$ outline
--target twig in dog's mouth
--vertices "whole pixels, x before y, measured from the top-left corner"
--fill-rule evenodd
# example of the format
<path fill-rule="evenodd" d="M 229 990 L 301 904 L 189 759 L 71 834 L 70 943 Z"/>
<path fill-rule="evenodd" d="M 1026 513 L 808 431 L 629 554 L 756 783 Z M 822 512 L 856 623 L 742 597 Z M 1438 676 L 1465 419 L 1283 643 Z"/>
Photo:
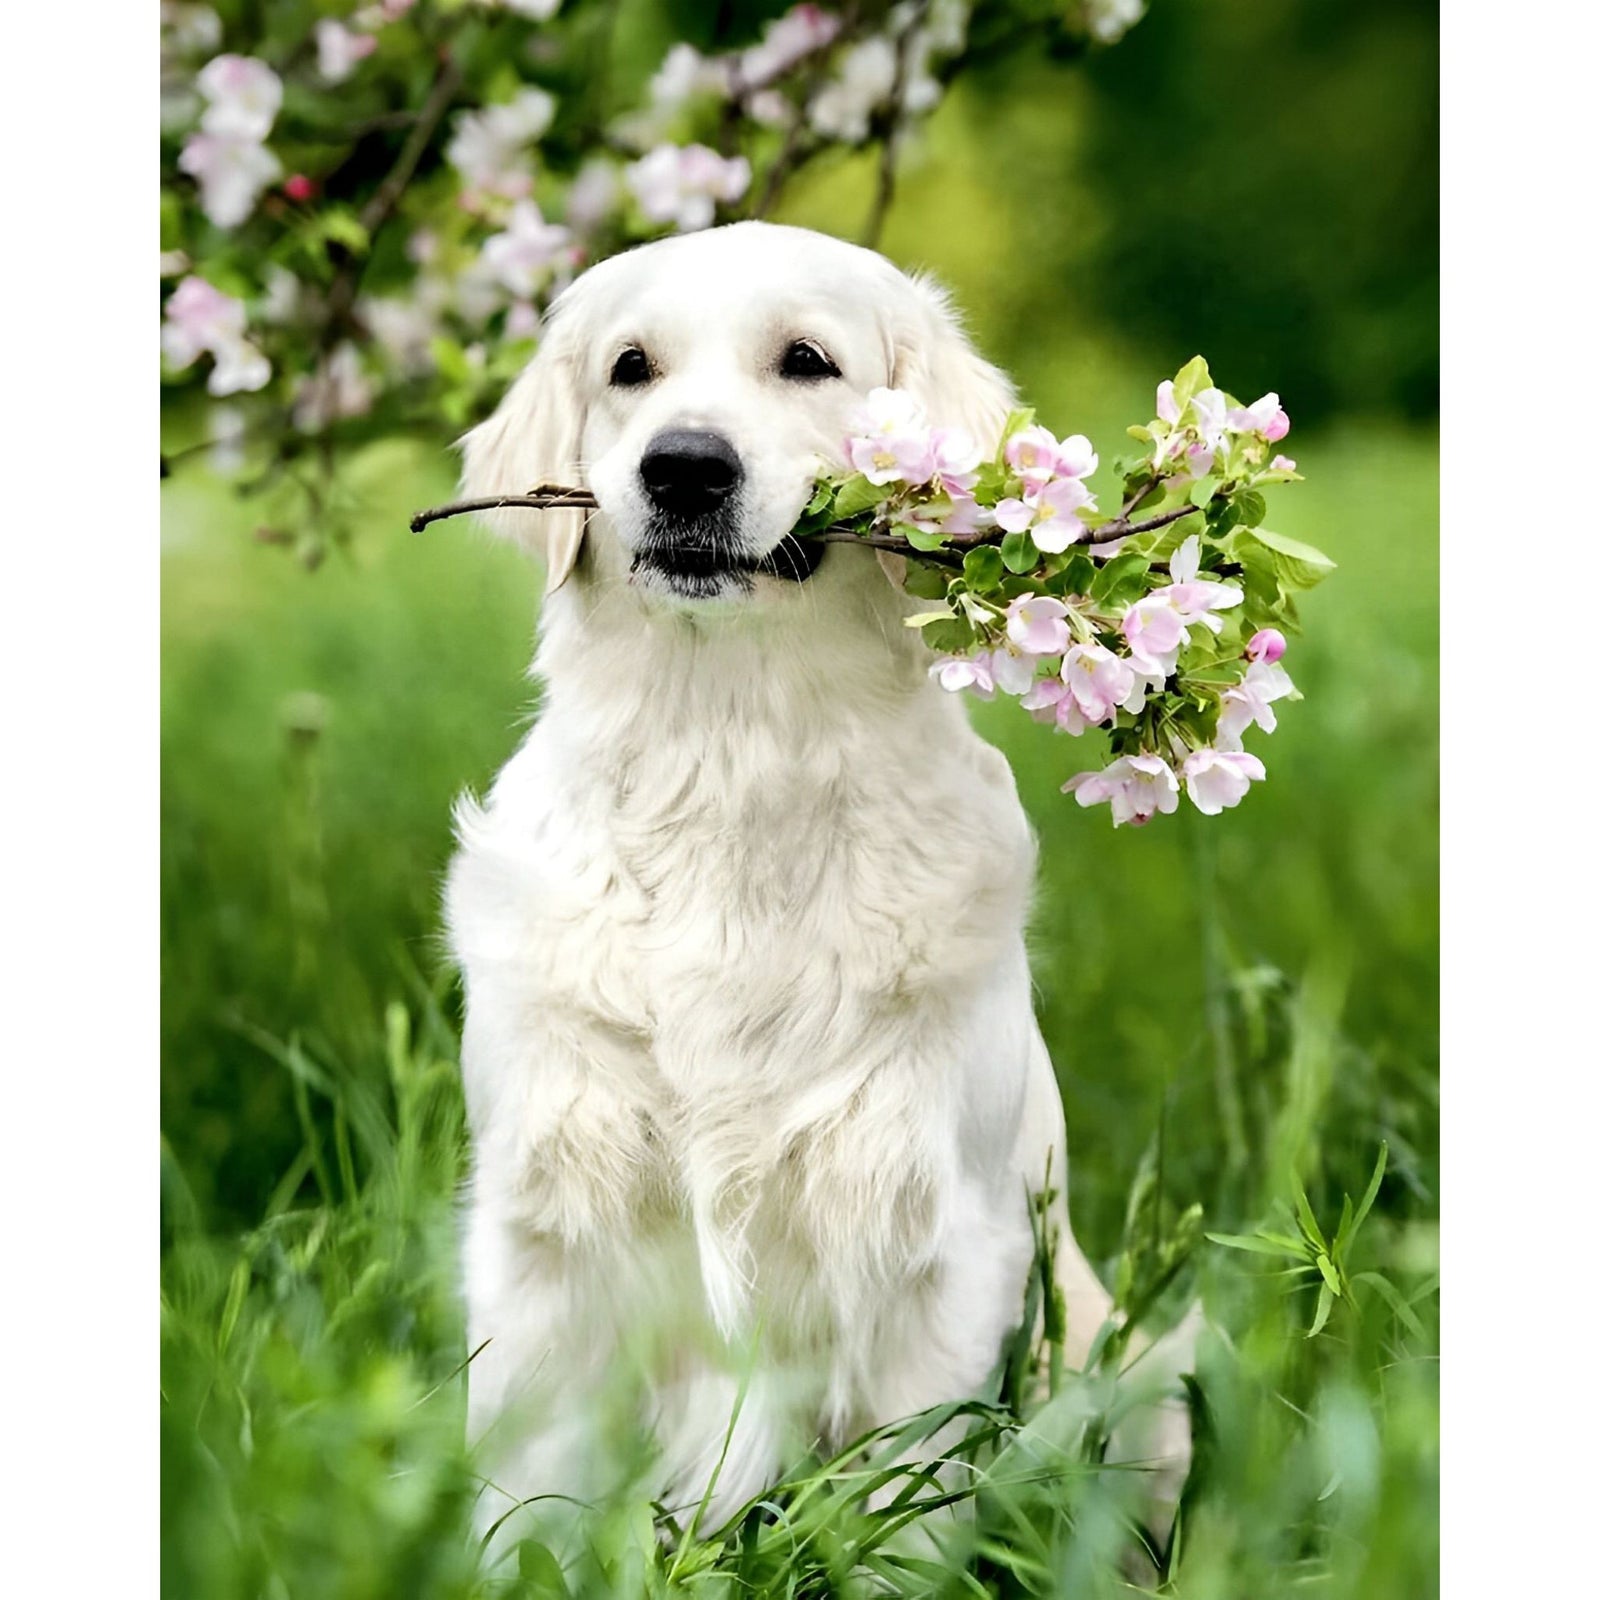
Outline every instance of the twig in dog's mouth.
<path fill-rule="evenodd" d="M 961 540 L 957 548 L 926 550 L 915 548 L 908 540 L 885 530 L 867 530 L 840 524 L 800 539 L 789 533 L 765 558 L 737 568 L 799 581 L 812 574 L 821 558 L 820 544 L 848 543 L 907 556 L 934 564 L 961 567 L 965 549 L 1001 540 L 998 532 Z M 420 533 L 433 523 L 468 514 L 503 509 L 598 509 L 598 501 L 591 490 L 543 483 L 525 494 L 462 500 L 418 512 L 409 520 L 412 533 Z M 1129 516 L 1135 500 L 1121 514 L 1093 530 L 1096 543 L 1155 530 L 1196 512 L 1189 504 L 1134 523 Z M 1152 570 L 1165 570 L 1166 562 L 1151 562 Z M 1230 564 L 1217 570 L 1226 573 L 1236 569 Z"/>

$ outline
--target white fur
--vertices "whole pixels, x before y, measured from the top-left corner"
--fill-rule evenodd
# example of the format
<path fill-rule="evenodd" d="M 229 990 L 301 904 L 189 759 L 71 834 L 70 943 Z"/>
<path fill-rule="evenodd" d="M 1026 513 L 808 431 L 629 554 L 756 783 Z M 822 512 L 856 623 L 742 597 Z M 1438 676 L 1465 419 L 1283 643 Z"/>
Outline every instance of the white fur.
<path fill-rule="evenodd" d="M 470 1429 L 484 1441 L 488 1523 L 520 1497 L 600 1492 L 604 1398 L 634 1392 L 661 1446 L 655 1493 L 692 1507 L 720 1464 L 711 1522 L 757 1491 L 799 1450 L 976 1390 L 1018 1316 L 1031 1246 L 1025 1194 L 1042 1184 L 1047 1154 L 1064 1188 L 1065 1146 L 1059 1091 L 1032 1013 L 1023 933 L 1035 848 L 1006 761 L 971 730 L 959 701 L 928 683 L 926 648 L 902 620 L 914 606 L 865 550 L 835 547 L 803 586 L 761 576 L 710 601 L 686 602 L 629 568 L 645 520 L 636 471 L 645 442 L 662 426 L 716 426 L 733 441 L 750 475 L 740 532 L 754 551 L 775 546 L 803 507 L 818 456 L 836 461 L 848 411 L 876 384 L 912 389 L 935 421 L 964 424 L 992 449 L 1012 397 L 1008 381 L 972 351 L 939 293 L 869 252 L 800 230 L 747 223 L 651 245 L 593 268 L 560 299 L 539 354 L 495 415 L 467 438 L 465 486 L 474 496 L 519 492 L 545 480 L 591 484 L 602 513 L 498 513 L 550 566 L 536 671 L 547 687 L 539 720 L 482 805 L 462 802 L 447 921 L 468 989 L 463 1069 L 475 1148 L 464 1268 L 472 1345 Z M 1080 1358 L 1108 1311 L 1108 1298 L 1073 1242 L 1060 1210 L 1071 1351 Z M 776 371 L 785 344 L 816 338 L 842 367 L 841 380 L 799 385 Z M 661 375 L 642 391 L 608 387 L 610 364 L 628 342 L 648 349 Z"/>

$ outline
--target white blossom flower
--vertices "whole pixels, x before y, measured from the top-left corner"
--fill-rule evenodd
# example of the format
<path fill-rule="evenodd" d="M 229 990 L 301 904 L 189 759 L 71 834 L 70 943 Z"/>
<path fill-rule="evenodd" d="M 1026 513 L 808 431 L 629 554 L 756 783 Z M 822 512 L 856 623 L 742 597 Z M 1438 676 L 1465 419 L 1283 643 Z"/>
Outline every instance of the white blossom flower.
<path fill-rule="evenodd" d="M 541 88 L 527 86 L 509 101 L 457 116 L 445 156 L 471 189 L 516 200 L 531 192 L 532 180 L 525 148 L 544 134 L 554 117 L 557 102 Z"/>
<path fill-rule="evenodd" d="M 317 23 L 314 33 L 318 57 L 318 73 L 329 84 L 340 84 L 351 76 L 360 62 L 376 50 L 378 40 L 370 34 L 352 30 L 336 19 L 323 19 Z"/>
<path fill-rule="evenodd" d="M 738 57 L 738 81 L 743 88 L 758 89 L 769 85 L 803 60 L 829 44 L 837 37 L 841 26 L 839 17 L 814 4 L 800 4 L 768 24 L 760 41 Z"/>
<path fill-rule="evenodd" d="M 1075 794 L 1079 804 L 1084 807 L 1109 801 L 1114 827 L 1129 823 L 1139 827 L 1157 813 L 1170 814 L 1178 809 L 1178 779 L 1164 759 L 1154 754 L 1141 754 L 1121 757 L 1100 771 L 1079 773 L 1062 785 L 1062 792 Z"/>
<path fill-rule="evenodd" d="M 1204 815 L 1215 815 L 1238 804 L 1253 783 L 1265 779 L 1265 768 L 1259 758 L 1246 752 L 1203 748 L 1190 753 L 1183 764 L 1183 776 L 1191 800 Z"/>
<path fill-rule="evenodd" d="M 362 368 L 359 354 L 353 344 L 346 342 L 341 344 L 321 364 L 315 374 L 302 379 L 297 387 L 291 414 L 295 426 L 305 432 L 315 432 L 340 419 L 363 415 L 370 410 L 374 396 L 373 387 Z"/>
<path fill-rule="evenodd" d="M 226 54 L 213 58 L 197 75 L 196 86 L 208 105 L 201 119 L 202 130 L 223 138 L 260 142 L 267 138 L 282 102 L 283 90 L 281 78 L 263 61 L 235 54 Z"/>
<path fill-rule="evenodd" d="M 1086 0 L 1085 18 L 1089 31 L 1094 38 L 1104 43 L 1113 43 L 1121 39 L 1123 35 L 1143 17 L 1145 10 L 1145 0 Z"/>
<path fill-rule="evenodd" d="M 867 137 L 873 113 L 886 103 L 893 89 L 896 71 L 896 50 L 890 39 L 876 34 L 851 47 L 841 62 L 837 77 L 818 91 L 809 104 L 808 117 L 812 127 L 821 135 L 848 143 L 860 143 Z"/>
<path fill-rule="evenodd" d="M 499 284 L 521 300 L 531 298 L 548 277 L 554 265 L 565 256 L 570 244 L 570 231 L 564 226 L 546 223 L 537 205 L 530 200 L 522 200 L 513 207 L 505 231 L 489 238 L 483 246 L 482 259 Z"/>
<path fill-rule="evenodd" d="M 1276 730 L 1277 720 L 1271 702 L 1297 693 L 1295 686 L 1284 668 L 1266 660 L 1252 661 L 1242 681 L 1223 693 L 1217 733 L 1220 748 L 1237 751 L 1243 734 L 1254 724 L 1269 734 Z"/>
<path fill-rule="evenodd" d="M 565 210 L 567 223 L 577 234 L 590 233 L 608 219 L 616 208 L 620 189 L 620 177 L 614 164 L 603 157 L 596 156 L 587 160 L 579 170 L 567 192 Z"/>
<path fill-rule="evenodd" d="M 200 131 L 190 135 L 178 157 L 178 168 L 198 181 L 202 208 L 212 224 L 225 229 L 238 226 L 250 216 L 262 191 L 282 174 L 281 164 L 265 145 L 254 139 Z"/>
<path fill-rule="evenodd" d="M 682 147 L 662 144 L 627 169 L 627 180 L 646 218 L 655 223 L 672 222 L 681 232 L 707 227 L 714 219 L 716 202 L 734 202 L 743 195 L 750 181 L 750 165 L 744 157 L 726 159 L 701 144 Z"/>

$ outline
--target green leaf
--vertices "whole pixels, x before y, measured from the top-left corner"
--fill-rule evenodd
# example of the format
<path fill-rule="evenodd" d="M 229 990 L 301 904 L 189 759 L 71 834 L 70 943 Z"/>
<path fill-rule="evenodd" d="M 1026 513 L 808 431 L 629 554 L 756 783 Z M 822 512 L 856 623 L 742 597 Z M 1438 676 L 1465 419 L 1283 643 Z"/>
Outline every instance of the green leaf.
<path fill-rule="evenodd" d="M 1001 436 L 1002 444 L 1014 434 L 1032 425 L 1036 414 L 1033 408 L 1015 408 L 1008 414 Z"/>
<path fill-rule="evenodd" d="M 1190 503 L 1198 508 L 1206 507 L 1217 491 L 1218 483 L 1216 478 L 1209 475 L 1198 480 L 1191 486 L 1188 497 Z"/>
<path fill-rule="evenodd" d="M 1315 1313 L 1312 1324 L 1305 1335 L 1307 1339 L 1315 1337 L 1327 1323 L 1334 1300 L 1333 1295 L 1325 1283 L 1320 1289 Z"/>
<path fill-rule="evenodd" d="M 948 588 L 950 577 L 948 569 L 934 563 L 920 561 L 912 557 L 908 559 L 904 587 L 907 593 L 916 598 L 925 599 L 939 599 L 944 597 Z"/>
<path fill-rule="evenodd" d="M 1395 1285 L 1380 1273 L 1369 1271 L 1353 1276 L 1352 1283 L 1368 1284 L 1385 1300 L 1396 1317 L 1413 1337 L 1424 1338 L 1424 1329 L 1411 1307 Z"/>
<path fill-rule="evenodd" d="M 1315 1259 L 1315 1263 L 1327 1286 L 1336 1297 L 1341 1295 L 1342 1291 L 1337 1270 L 1328 1255 L 1319 1253 Z"/>
<path fill-rule="evenodd" d="M 937 530 L 924 529 L 909 523 L 895 524 L 892 531 L 898 536 L 904 538 L 916 550 L 927 552 L 939 550 L 945 548 L 945 536 Z"/>
<path fill-rule="evenodd" d="M 857 473 L 844 480 L 837 488 L 834 504 L 834 513 L 837 520 L 844 521 L 876 507 L 891 496 L 895 488 L 894 484 L 874 485 L 862 474 Z"/>
<path fill-rule="evenodd" d="M 1239 491 L 1231 498 L 1237 511 L 1239 524 L 1251 528 L 1257 527 L 1266 514 L 1266 505 L 1264 497 L 1255 489 L 1244 489 Z"/>
<path fill-rule="evenodd" d="M 1297 1186 L 1295 1204 L 1300 1223 L 1307 1237 L 1321 1250 L 1327 1251 L 1327 1243 L 1319 1227 L 1304 1188 Z"/>
<path fill-rule="evenodd" d="M 1017 574 L 1030 573 L 1039 563 L 1040 555 L 1028 531 L 1006 533 L 999 548 L 999 553 L 1006 569 Z"/>
<path fill-rule="evenodd" d="M 1353 1239 L 1369 1212 L 1378 1194 L 1386 1168 L 1388 1151 L 1387 1141 L 1382 1141 L 1372 1176 L 1353 1217 L 1349 1235 Z"/>
<path fill-rule="evenodd" d="M 1297 1241 L 1286 1241 L 1261 1235 L 1237 1235 L 1208 1232 L 1204 1235 L 1209 1241 L 1222 1246 L 1270 1256 L 1300 1259 L 1308 1254 L 1305 1247 Z"/>
<path fill-rule="evenodd" d="M 1005 575 L 1006 567 L 1001 550 L 991 545 L 980 545 L 967 550 L 963 562 L 963 572 L 970 588 L 977 592 L 987 592 L 999 585 Z"/>
<path fill-rule="evenodd" d="M 1282 583 L 1295 590 L 1304 590 L 1313 587 L 1335 569 L 1335 563 L 1323 553 L 1312 546 L 1257 526 L 1247 532 L 1241 531 L 1234 536 L 1241 559 L 1249 560 L 1248 549 L 1253 544 L 1270 554 L 1263 558 Z"/>
<path fill-rule="evenodd" d="M 923 631 L 923 640 L 931 649 L 944 653 L 959 653 L 968 649 L 977 642 L 977 635 L 969 621 L 960 616 L 949 620 L 929 624 Z"/>
<path fill-rule="evenodd" d="M 1205 359 L 1197 355 L 1182 367 L 1174 378 L 1174 398 L 1181 413 L 1196 393 L 1213 385 Z"/>
<path fill-rule="evenodd" d="M 547 1546 L 535 1540 L 529 1539 L 519 1543 L 517 1554 L 519 1576 L 535 1586 L 535 1592 L 541 1596 L 568 1597 L 569 1591 L 560 1563 Z"/>
<path fill-rule="evenodd" d="M 1058 575 L 1060 580 L 1056 587 L 1064 594 L 1086 595 L 1094 582 L 1098 569 L 1092 559 L 1080 551 L 1074 551 Z"/>
<path fill-rule="evenodd" d="M 370 238 L 367 230 L 361 223 L 354 213 L 344 208 L 335 206 L 323 209 L 318 218 L 318 226 L 322 236 L 345 247 L 352 254 L 365 256 L 370 246 Z"/>
<path fill-rule="evenodd" d="M 1124 551 L 1105 563 L 1096 574 L 1089 591 L 1092 598 L 1107 610 L 1139 598 L 1145 587 L 1145 578 L 1149 570 L 1149 559 L 1141 553 Z"/>
<path fill-rule="evenodd" d="M 833 509 L 834 486 L 825 480 L 817 484 L 813 493 L 805 508 L 803 515 L 809 517 L 818 516 Z"/>

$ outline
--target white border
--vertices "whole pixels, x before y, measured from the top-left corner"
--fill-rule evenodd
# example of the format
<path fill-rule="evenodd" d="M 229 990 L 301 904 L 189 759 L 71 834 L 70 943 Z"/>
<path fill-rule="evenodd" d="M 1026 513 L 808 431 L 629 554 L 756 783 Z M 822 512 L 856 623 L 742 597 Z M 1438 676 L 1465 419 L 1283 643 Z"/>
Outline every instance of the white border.
<path fill-rule="evenodd" d="M 155 329 L 157 28 L 154 4 L 16 5 L 6 15 L 9 81 L 0 112 L 5 164 L 4 332 L 5 486 L 0 517 L 5 736 L 4 787 L 6 976 L 3 1198 L 8 1247 L 0 1362 L 6 1380 L 7 1537 L 0 1549 L 0 1580 L 9 1593 L 158 1592 L 157 1049 L 158 620 Z"/>
<path fill-rule="evenodd" d="M 1596 654 L 1577 619 L 1599 604 L 1600 355 L 1596 348 L 1596 10 L 1550 0 L 1496 6 L 1457 2 L 1444 8 L 1443 735 L 1443 988 L 1444 1586 L 1446 1597 L 1577 1592 L 1595 1508 L 1594 1206 L 1599 938 L 1595 929 Z"/>

